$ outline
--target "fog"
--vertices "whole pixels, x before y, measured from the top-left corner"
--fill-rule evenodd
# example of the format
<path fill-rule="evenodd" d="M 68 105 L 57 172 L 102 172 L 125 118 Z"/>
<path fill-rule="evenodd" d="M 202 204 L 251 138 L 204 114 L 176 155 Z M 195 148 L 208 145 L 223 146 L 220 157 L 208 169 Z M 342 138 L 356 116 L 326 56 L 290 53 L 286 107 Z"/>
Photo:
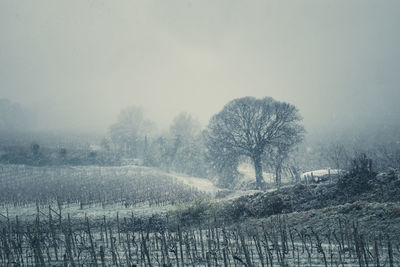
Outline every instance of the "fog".
<path fill-rule="evenodd" d="M 206 126 L 211 116 L 219 111 L 231 99 L 249 95 L 259 97 L 267 96 L 296 105 L 304 118 L 305 127 L 309 133 L 335 128 L 360 129 L 395 127 L 400 120 L 400 74 L 400 37 L 398 33 L 400 1 L 239 1 L 235 0 L 213 1 L 16 1 L 6 0 L 0 2 L 0 97 L 20 104 L 33 116 L 36 129 L 80 132 L 105 133 L 122 108 L 133 105 L 143 107 L 147 115 L 162 128 L 166 128 L 174 116 L 183 111 L 189 112 Z"/>

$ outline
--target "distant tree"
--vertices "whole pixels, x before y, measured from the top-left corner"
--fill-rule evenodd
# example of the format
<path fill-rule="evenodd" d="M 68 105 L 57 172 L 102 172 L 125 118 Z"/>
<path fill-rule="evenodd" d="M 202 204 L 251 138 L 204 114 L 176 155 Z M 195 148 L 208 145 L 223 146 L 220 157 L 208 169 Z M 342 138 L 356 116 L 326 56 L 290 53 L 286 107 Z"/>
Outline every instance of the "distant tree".
<path fill-rule="evenodd" d="M 111 140 L 107 138 L 103 138 L 101 141 L 100 145 L 102 149 L 104 149 L 106 151 L 110 151 L 111 149 Z"/>
<path fill-rule="evenodd" d="M 173 163 L 173 167 L 176 171 L 185 173 L 191 175 L 203 177 L 206 177 L 208 172 L 207 167 L 205 161 L 205 150 L 204 141 L 202 136 L 197 136 L 188 142 L 185 142 L 180 145 L 174 159 Z"/>
<path fill-rule="evenodd" d="M 60 148 L 59 152 L 59 156 L 64 159 L 66 157 L 67 153 L 67 149 L 63 148 Z"/>
<path fill-rule="evenodd" d="M 17 131 L 26 130 L 29 123 L 28 115 L 19 104 L 12 102 L 6 99 L 0 99 L 0 134 L 8 133 L 12 133 Z"/>
<path fill-rule="evenodd" d="M 221 153 L 215 160 L 224 160 L 227 156 L 220 155 L 230 155 L 234 158 L 241 156 L 246 156 L 252 159 L 255 171 L 256 181 L 258 188 L 262 188 L 264 183 L 262 172 L 262 158 L 268 147 L 277 147 L 291 143 L 295 140 L 301 140 L 304 130 L 303 126 L 300 124 L 301 118 L 296 107 L 287 103 L 277 101 L 269 97 L 259 99 L 252 97 L 246 97 L 235 99 L 230 102 L 217 114 L 212 117 L 208 126 L 207 145 L 210 151 L 214 151 L 215 156 Z M 217 145 L 218 149 L 213 148 Z"/>
<path fill-rule="evenodd" d="M 374 148 L 369 149 L 369 154 L 372 155 L 372 159 L 374 160 L 375 168 L 380 171 L 384 171 L 390 168 L 400 169 L 400 142 L 387 142 L 389 143 L 377 144 L 373 147 Z"/>
<path fill-rule="evenodd" d="M 201 126 L 199 121 L 188 113 L 182 112 L 176 116 L 173 120 L 169 130 L 169 144 L 167 158 L 169 158 L 172 168 L 176 171 L 198 176 L 205 176 L 206 174 L 204 157 L 205 151 L 204 141 L 201 132 Z"/>
<path fill-rule="evenodd" d="M 40 145 L 36 143 L 32 143 L 31 146 L 31 150 L 33 155 L 37 156 L 39 153 L 40 149 Z"/>
<path fill-rule="evenodd" d="M 210 163 L 213 174 L 219 176 L 218 182 L 218 186 L 226 188 L 230 188 L 234 186 L 235 181 L 239 176 L 238 167 L 240 160 L 240 155 L 235 153 L 231 153 L 231 151 L 225 148 L 224 144 L 220 143 L 218 139 L 211 138 L 207 130 L 204 134 L 205 136 L 207 148 L 206 160 Z"/>
<path fill-rule="evenodd" d="M 176 158 L 178 153 L 182 152 L 182 149 L 187 148 L 200 133 L 200 123 L 189 114 L 184 112 L 182 112 L 174 118 L 171 125 L 169 129 L 169 136 L 166 140 L 164 157 L 167 165 L 169 167 L 173 165 L 181 165 L 186 163 L 184 162 L 176 162 Z M 179 170 L 177 171 L 182 171 L 182 166 L 178 166 Z"/>
<path fill-rule="evenodd" d="M 291 164 L 290 159 L 290 155 L 298 144 L 301 142 L 301 135 L 296 135 L 286 141 L 288 142 L 277 143 L 276 145 L 267 147 L 266 151 L 265 156 L 266 165 L 272 169 L 273 169 L 275 176 L 275 182 L 278 189 L 282 183 L 282 173 L 286 168 L 291 174 L 295 176 L 296 180 L 298 180 L 300 175 L 297 169 L 295 164 Z"/>
<path fill-rule="evenodd" d="M 98 155 L 96 151 L 89 151 L 88 155 L 87 156 L 87 160 L 86 158 L 87 163 L 91 164 L 95 164 L 99 162 Z"/>
<path fill-rule="evenodd" d="M 145 136 L 150 136 L 155 130 L 155 124 L 151 121 L 145 118 L 144 114 L 142 109 L 137 107 L 132 106 L 124 109 L 119 114 L 117 122 L 110 126 L 110 136 L 112 141 L 119 150 L 127 155 L 134 157 L 137 157 L 141 155 L 144 149 L 144 144 Z"/>
<path fill-rule="evenodd" d="M 324 144 L 321 149 L 321 153 L 323 158 L 325 159 L 329 166 L 338 170 L 343 170 L 347 169 L 350 161 L 350 154 L 349 150 L 344 144 L 340 143 L 327 143 L 329 144 Z"/>
<path fill-rule="evenodd" d="M 184 141 L 192 139 L 200 134 L 201 126 L 200 127 L 200 122 L 189 114 L 185 112 L 182 112 L 174 118 L 170 127 L 170 133 L 173 138 L 179 137 L 180 139 Z"/>
<path fill-rule="evenodd" d="M 169 170 L 170 162 L 168 154 L 169 152 L 169 148 L 167 138 L 163 136 L 159 136 L 161 137 L 156 138 L 150 142 L 149 142 L 145 159 L 144 164 L 150 166 L 158 167 L 168 171 Z"/>

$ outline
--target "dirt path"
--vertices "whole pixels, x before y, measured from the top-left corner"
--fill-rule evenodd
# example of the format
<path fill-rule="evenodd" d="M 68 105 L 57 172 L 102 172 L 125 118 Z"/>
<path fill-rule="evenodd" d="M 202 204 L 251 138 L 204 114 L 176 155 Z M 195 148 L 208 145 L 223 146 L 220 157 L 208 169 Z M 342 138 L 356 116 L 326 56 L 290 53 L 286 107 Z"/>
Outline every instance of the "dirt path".
<path fill-rule="evenodd" d="M 210 180 L 202 178 L 187 176 L 183 174 L 173 173 L 167 175 L 177 180 L 178 181 L 183 183 L 192 187 L 194 187 L 201 191 L 209 193 L 215 195 L 218 190 L 220 190 L 220 188 L 216 187 Z"/>

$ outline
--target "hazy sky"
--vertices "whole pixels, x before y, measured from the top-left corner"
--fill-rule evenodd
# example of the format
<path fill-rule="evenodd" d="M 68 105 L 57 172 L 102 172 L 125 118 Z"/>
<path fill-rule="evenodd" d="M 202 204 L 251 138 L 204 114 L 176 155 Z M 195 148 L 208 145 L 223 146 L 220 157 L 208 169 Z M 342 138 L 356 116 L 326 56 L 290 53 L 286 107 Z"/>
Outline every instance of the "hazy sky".
<path fill-rule="evenodd" d="M 309 131 L 325 126 L 333 120 L 335 124 L 357 125 L 356 122 L 393 123 L 400 121 L 400 1 L 347 1 L 281 1 L 246 1 L 242 0 L 194 1 L 134 1 L 70 1 L 25 1 L 3 0 L 0 4 L 0 98 L 7 98 L 28 108 L 40 118 L 40 126 L 46 128 L 105 132 L 110 124 L 115 120 L 120 109 L 130 105 L 142 106 L 149 116 L 165 128 L 179 111 L 186 111 L 198 117 L 203 125 L 231 99 L 248 95 L 259 97 L 268 96 L 297 105 Z"/>

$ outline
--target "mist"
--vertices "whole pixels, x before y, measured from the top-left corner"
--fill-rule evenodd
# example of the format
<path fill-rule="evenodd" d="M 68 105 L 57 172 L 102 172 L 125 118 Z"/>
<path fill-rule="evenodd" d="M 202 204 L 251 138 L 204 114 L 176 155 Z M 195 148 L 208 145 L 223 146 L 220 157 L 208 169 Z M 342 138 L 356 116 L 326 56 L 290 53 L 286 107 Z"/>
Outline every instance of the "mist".
<path fill-rule="evenodd" d="M 282 1 L 217 1 L 121 1 L 117 3 L 104 1 L 1 1 L 0 9 L 0 97 L 19 104 L 29 111 L 34 129 L 105 134 L 116 120 L 120 110 L 128 106 L 142 106 L 146 115 L 164 129 L 180 111 L 185 111 L 198 118 L 205 128 L 212 115 L 220 111 L 229 100 L 248 95 L 258 97 L 270 96 L 280 101 L 288 102 L 298 107 L 308 133 L 318 133 L 323 129 L 379 129 L 383 126 L 397 127 L 400 118 L 400 84 L 398 72 L 400 68 L 400 36 L 398 32 L 400 3 L 396 1 L 300 1 L 293 3 Z"/>
<path fill-rule="evenodd" d="M 400 266 L 400 0 L 252 0 L 117 0 L 0 0 L 0 224 L 2 228 L 0 266 L 164 266 Z"/>

